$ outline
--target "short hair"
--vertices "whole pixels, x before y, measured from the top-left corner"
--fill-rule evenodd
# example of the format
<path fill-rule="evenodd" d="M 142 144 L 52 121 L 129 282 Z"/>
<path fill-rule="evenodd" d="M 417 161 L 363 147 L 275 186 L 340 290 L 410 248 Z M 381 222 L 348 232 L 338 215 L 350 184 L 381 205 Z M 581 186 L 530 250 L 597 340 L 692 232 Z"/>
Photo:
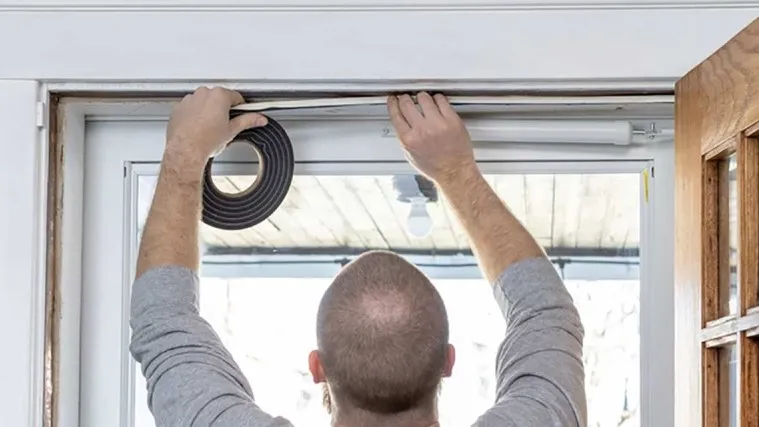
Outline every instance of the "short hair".
<path fill-rule="evenodd" d="M 434 399 L 441 381 L 446 362 L 449 333 L 448 318 L 442 298 L 430 281 L 420 270 L 398 255 L 383 251 L 372 251 L 364 254 L 344 267 L 324 294 L 317 314 L 317 339 L 321 363 L 330 388 L 340 404 L 348 403 L 352 407 L 374 413 L 388 414 L 399 413 L 418 408 Z"/>

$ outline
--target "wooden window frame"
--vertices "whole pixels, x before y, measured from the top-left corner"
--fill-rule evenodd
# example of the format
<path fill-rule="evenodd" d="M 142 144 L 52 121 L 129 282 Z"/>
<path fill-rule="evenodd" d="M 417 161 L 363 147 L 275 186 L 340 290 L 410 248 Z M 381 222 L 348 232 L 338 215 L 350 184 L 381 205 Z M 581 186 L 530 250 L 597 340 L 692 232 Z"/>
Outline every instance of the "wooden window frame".
<path fill-rule="evenodd" d="M 759 329 L 759 266 L 756 261 L 759 257 L 759 214 L 756 210 L 759 194 L 759 135 L 759 122 L 737 136 L 728 138 L 713 147 L 704 147 L 702 154 L 702 271 L 701 292 L 702 328 L 700 336 L 702 344 L 703 426 L 721 426 L 724 421 L 725 402 L 720 390 L 721 377 L 720 360 L 720 349 L 732 344 L 736 346 L 738 362 L 738 404 L 739 423 L 741 427 L 756 426 L 759 421 L 754 408 L 759 407 L 758 393 L 759 380 L 759 343 L 755 338 Z M 724 247 L 728 243 L 723 219 L 724 205 L 727 200 L 726 188 L 720 177 L 721 162 L 734 152 L 737 158 L 738 246 L 738 309 L 736 314 L 724 315 L 720 311 L 723 302 L 720 294 L 724 285 Z"/>

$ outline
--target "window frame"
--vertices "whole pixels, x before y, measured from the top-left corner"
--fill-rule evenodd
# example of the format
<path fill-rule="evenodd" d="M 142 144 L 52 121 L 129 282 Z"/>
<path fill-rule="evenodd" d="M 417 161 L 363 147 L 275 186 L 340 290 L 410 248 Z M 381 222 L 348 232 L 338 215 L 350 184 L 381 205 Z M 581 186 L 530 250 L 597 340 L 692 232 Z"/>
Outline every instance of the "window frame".
<path fill-rule="evenodd" d="M 673 220 L 673 152 L 671 144 L 656 144 L 632 147 L 594 147 L 590 149 L 575 145 L 549 146 L 537 149 L 518 144 L 495 145 L 477 150 L 479 160 L 507 159 L 513 161 L 511 172 L 520 173 L 541 171 L 541 165 L 550 165 L 563 171 L 585 172 L 620 171 L 615 167 L 626 162 L 634 165 L 649 164 L 655 167 L 656 175 L 648 182 L 649 203 L 641 205 L 641 335 L 651 339 L 641 339 L 641 418 L 643 426 L 673 425 L 674 305 L 672 292 Z M 89 167 L 85 160 L 85 127 L 100 120 L 130 120 L 129 113 L 136 103 L 121 103 L 117 106 L 72 100 L 62 102 L 57 119 L 63 158 L 60 184 L 67 189 L 62 192 L 62 230 L 59 243 L 60 263 L 59 289 L 66 303 L 61 306 L 58 392 L 56 401 L 60 427 L 73 427 L 87 421 L 85 413 L 73 410 L 82 402 L 93 402 L 84 393 L 86 386 L 79 381 L 90 381 L 98 376 L 88 375 L 88 371 L 93 365 L 81 351 L 82 338 L 94 324 L 82 300 L 92 279 L 86 260 L 88 241 L 93 236 L 92 225 L 84 226 L 86 190 L 93 191 L 89 181 L 108 161 Z M 121 426 L 130 426 L 133 402 L 120 398 L 119 413 L 115 422 Z M 141 161 L 156 161 L 155 149 L 150 156 L 140 155 L 132 145 L 130 154 L 112 159 L 111 165 L 124 164 L 124 160 Z M 385 168 L 394 164 L 407 169 L 398 148 L 384 153 L 384 159 L 395 163 L 377 163 L 371 168 Z M 357 152 L 344 145 L 331 151 L 332 160 L 344 161 L 348 155 L 356 159 Z M 315 151 L 308 151 L 307 145 L 295 143 L 296 159 L 317 155 Z M 133 377 L 133 361 L 118 377 L 118 384 Z M 317 164 L 297 167 L 296 172 L 316 171 L 325 166 Z M 126 322 L 126 306 L 122 305 L 120 323 Z M 130 267 L 125 260 L 121 265 L 110 266 L 125 271 Z M 491 163 L 483 163 L 483 172 L 493 172 Z M 113 177 L 123 183 L 123 175 L 118 169 Z M 130 283 L 124 279 L 121 290 L 128 289 Z M 360 164 L 360 170 L 367 174 L 367 164 Z M 376 160 L 377 150 L 370 156 Z M 128 337 L 121 336 L 122 345 Z"/>
<path fill-rule="evenodd" d="M 737 425 L 755 422 L 751 408 L 756 406 L 755 384 L 744 384 L 743 377 L 756 383 L 759 370 L 756 365 L 759 349 L 755 335 L 759 327 L 759 300 L 757 296 L 759 285 L 759 269 L 756 265 L 758 251 L 757 214 L 754 206 L 746 206 L 746 198 L 755 203 L 759 184 L 759 123 L 733 136 L 729 137 L 712 146 L 705 146 L 701 148 L 703 185 L 702 208 L 702 255 L 701 310 L 702 316 L 700 340 L 702 358 L 703 418 L 704 425 L 722 425 L 725 419 L 724 410 L 732 410 L 734 403 L 738 414 Z M 720 164 L 732 154 L 736 155 L 737 243 L 737 309 L 735 313 L 727 314 L 720 311 L 723 296 L 722 281 L 725 244 L 729 245 L 722 226 L 712 226 L 720 223 L 728 197 L 725 186 L 719 175 Z M 723 382 L 720 355 L 728 346 L 734 346 L 738 365 L 738 388 L 735 394 L 736 402 L 726 401 L 721 389 Z"/>

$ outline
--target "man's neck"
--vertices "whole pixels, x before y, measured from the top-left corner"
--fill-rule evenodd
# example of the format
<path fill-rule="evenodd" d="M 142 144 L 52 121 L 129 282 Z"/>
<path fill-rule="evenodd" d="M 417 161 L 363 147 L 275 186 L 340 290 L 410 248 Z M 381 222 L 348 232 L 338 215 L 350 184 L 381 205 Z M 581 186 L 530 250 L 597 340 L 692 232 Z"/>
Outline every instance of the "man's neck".
<path fill-rule="evenodd" d="M 363 422 L 355 422 L 350 424 L 342 423 L 338 421 L 332 421 L 332 427 L 378 427 L 378 424 L 374 424 Z M 392 427 L 441 427 L 438 421 L 426 424 L 408 424 L 398 421 L 394 424 L 392 424 Z M 382 424 L 382 426 L 390 426 L 387 424 Z"/>
<path fill-rule="evenodd" d="M 338 411 L 333 411 L 332 423 L 332 427 L 440 427 L 439 423 L 437 419 L 437 413 L 434 411 L 417 411 L 403 414 L 385 415 L 372 414 L 364 412 L 360 413 L 351 412 L 350 414 Z"/>

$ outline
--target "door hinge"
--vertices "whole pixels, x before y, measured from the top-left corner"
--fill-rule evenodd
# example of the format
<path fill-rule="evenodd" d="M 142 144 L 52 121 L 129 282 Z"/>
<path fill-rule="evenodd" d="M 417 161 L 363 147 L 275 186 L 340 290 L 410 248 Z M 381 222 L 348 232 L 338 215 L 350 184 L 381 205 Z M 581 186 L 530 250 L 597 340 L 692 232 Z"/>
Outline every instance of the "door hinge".
<path fill-rule="evenodd" d="M 654 166 L 651 166 L 650 170 L 651 172 L 651 178 L 654 178 L 655 174 L 655 170 Z"/>
<path fill-rule="evenodd" d="M 44 128 L 47 123 L 47 107 L 45 102 L 41 101 L 36 103 L 36 124 L 38 128 Z"/>

